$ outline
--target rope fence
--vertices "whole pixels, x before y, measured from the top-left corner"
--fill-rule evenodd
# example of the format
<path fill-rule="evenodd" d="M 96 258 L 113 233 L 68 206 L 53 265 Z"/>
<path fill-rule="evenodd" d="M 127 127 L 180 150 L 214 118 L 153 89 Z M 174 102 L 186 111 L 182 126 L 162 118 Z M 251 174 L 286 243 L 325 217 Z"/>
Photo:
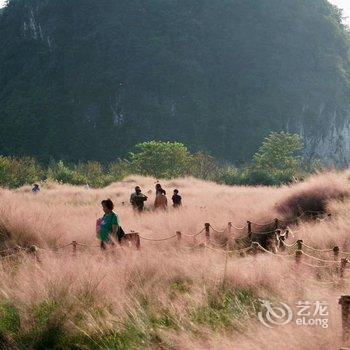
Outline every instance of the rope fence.
<path fill-rule="evenodd" d="M 301 238 L 290 244 L 285 241 L 286 235 L 280 236 L 279 244 L 285 249 L 289 250 L 294 249 L 292 253 L 289 251 L 285 254 L 270 251 L 261 245 L 259 241 L 255 240 L 260 235 L 267 235 L 281 231 L 279 228 L 280 220 L 276 219 L 266 224 L 258 224 L 248 221 L 246 225 L 242 227 L 236 227 L 230 221 L 224 230 L 217 230 L 209 223 L 205 223 L 203 228 L 198 232 L 193 234 L 183 233 L 179 231 L 172 235 L 167 237 L 157 238 L 146 237 L 136 232 L 132 232 L 125 235 L 125 241 L 134 244 L 137 250 L 141 248 L 140 241 L 143 240 L 151 242 L 163 242 L 176 239 L 179 247 L 181 244 L 182 236 L 193 238 L 204 234 L 204 242 L 192 247 L 186 246 L 180 246 L 191 250 L 204 248 L 206 253 L 207 250 L 223 253 L 225 257 L 224 274 L 224 282 L 226 277 L 228 266 L 228 258 L 231 254 L 240 255 L 251 253 L 253 257 L 257 255 L 259 251 L 267 254 L 272 257 L 289 263 L 293 263 L 292 258 L 296 267 L 301 266 L 317 271 L 317 279 L 305 279 L 320 286 L 339 288 L 339 287 L 345 287 L 350 283 L 350 279 L 345 278 L 345 273 L 350 261 L 342 256 L 350 256 L 350 252 L 343 251 L 337 246 L 327 249 L 320 249 L 304 243 Z M 27 254 L 31 256 L 39 263 L 41 262 L 38 252 L 42 251 L 57 252 L 69 247 L 72 247 L 73 258 L 77 255 L 78 247 L 91 248 L 101 247 L 95 244 L 91 245 L 75 241 L 69 243 L 52 249 L 41 248 L 34 245 L 26 248 L 19 246 L 0 250 L 0 261 L 5 261 L 21 255 Z M 217 243 L 211 240 L 210 230 L 218 234 L 226 233 L 231 234 L 233 229 L 240 230 L 247 230 L 247 236 L 235 238 L 235 242 L 250 242 L 249 246 L 239 249 L 229 249 L 229 241 L 221 243 Z M 343 339 L 350 339 L 350 295 L 344 295 L 339 300 L 342 310 L 342 321 Z M 274 225 L 274 230 L 255 233 L 252 232 L 252 224 L 259 226 L 263 226 Z M 332 281 L 323 281 L 319 280 L 322 276 L 319 272 L 323 270 L 324 268 L 331 277 Z M 248 259 L 242 260 L 243 266 L 253 263 Z M 311 254 L 328 254 L 326 259 Z M 333 253 L 333 260 L 330 260 L 329 253 Z M 286 232 L 292 232 L 287 225 Z"/>
<path fill-rule="evenodd" d="M 247 224 L 241 227 L 235 226 L 230 221 L 225 229 L 219 230 L 215 228 L 209 223 L 205 223 L 203 228 L 198 232 L 193 234 L 183 233 L 179 231 L 172 235 L 165 237 L 154 238 L 145 236 L 133 231 L 125 235 L 124 241 L 133 244 L 137 249 L 141 248 L 141 240 L 152 242 L 163 242 L 176 239 L 179 245 L 183 236 L 191 238 L 195 238 L 204 233 L 205 237 L 205 242 L 196 246 L 200 248 L 203 246 L 211 250 L 221 251 L 226 254 L 236 253 L 241 255 L 250 252 L 254 255 L 259 251 L 267 253 L 278 258 L 295 258 L 296 262 L 310 267 L 321 268 L 326 266 L 309 264 L 308 262 L 302 261 L 302 256 L 306 258 L 326 264 L 339 264 L 339 255 L 345 255 L 350 256 L 350 252 L 341 251 L 338 246 L 331 249 L 319 249 L 306 244 L 302 240 L 298 240 L 291 244 L 285 243 L 286 236 L 280 236 L 279 244 L 281 248 L 297 249 L 291 254 L 277 254 L 263 247 L 259 242 L 259 235 L 265 235 L 277 234 L 281 223 L 287 221 L 276 218 L 266 223 L 259 223 L 247 221 Z M 34 245 L 27 248 L 18 246 L 6 249 L 0 251 L 0 259 L 17 255 L 24 252 L 37 256 L 38 251 L 50 251 L 55 252 L 71 246 L 74 254 L 77 253 L 78 247 L 93 248 L 103 247 L 97 245 L 90 245 L 75 241 L 56 248 L 52 250 L 38 247 Z M 221 244 L 211 240 L 211 231 L 218 234 L 232 233 L 232 229 L 241 230 L 247 229 L 247 235 L 242 237 L 236 237 L 234 242 L 249 245 L 246 247 L 241 247 L 229 250 L 229 246 L 228 241 L 221 243 Z M 311 255 L 310 251 L 317 253 L 334 253 L 334 260 L 325 259 Z M 252 225 L 263 227 L 273 225 L 273 229 L 269 228 L 269 231 L 257 232 L 252 232 Z M 301 214 L 296 218 L 299 218 L 309 213 L 319 215 L 320 212 L 309 211 Z M 344 271 L 348 259 L 341 259 Z M 292 232 L 287 225 L 286 232 Z M 321 213 L 328 216 L 326 218 L 330 217 L 330 214 Z"/>

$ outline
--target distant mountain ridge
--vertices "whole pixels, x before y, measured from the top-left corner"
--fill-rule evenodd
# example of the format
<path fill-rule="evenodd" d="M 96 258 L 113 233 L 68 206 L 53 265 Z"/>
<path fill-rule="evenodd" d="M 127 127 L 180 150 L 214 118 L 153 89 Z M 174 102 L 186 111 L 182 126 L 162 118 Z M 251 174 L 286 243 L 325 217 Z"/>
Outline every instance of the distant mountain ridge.
<path fill-rule="evenodd" d="M 96 159 L 104 162 L 123 156 L 138 142 L 151 139 L 183 141 L 194 151 L 203 149 L 219 158 L 240 164 L 249 158 L 270 131 L 286 130 L 300 133 L 306 141 L 306 156 L 344 165 L 350 162 L 349 94 L 350 90 L 349 34 L 341 22 L 341 12 L 325 0 L 102 0 L 11 0 L 0 18 L 0 154 L 33 155 L 44 161 L 54 158 L 74 161 Z"/>

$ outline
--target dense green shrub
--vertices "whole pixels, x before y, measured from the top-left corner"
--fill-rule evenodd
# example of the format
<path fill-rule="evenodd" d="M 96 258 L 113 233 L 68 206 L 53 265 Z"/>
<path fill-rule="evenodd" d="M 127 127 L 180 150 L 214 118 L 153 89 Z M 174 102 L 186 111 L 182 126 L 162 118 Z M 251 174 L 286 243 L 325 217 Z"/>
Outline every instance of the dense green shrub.
<path fill-rule="evenodd" d="M 219 170 L 213 177 L 212 179 L 216 182 L 223 184 L 230 185 L 240 185 L 244 184 L 244 181 L 242 173 L 239 169 L 232 167 L 228 166 Z"/>
<path fill-rule="evenodd" d="M 107 168 L 105 168 L 98 162 L 88 162 L 84 163 L 81 163 L 73 169 L 86 180 L 85 183 L 94 188 L 98 188 L 107 186 L 115 180 L 109 173 Z"/>
<path fill-rule="evenodd" d="M 127 160 L 122 160 L 120 159 L 116 162 L 110 163 L 108 167 L 108 171 L 113 181 L 119 181 L 126 177 L 134 172 L 133 164 Z"/>
<path fill-rule="evenodd" d="M 87 177 L 83 174 L 82 174 L 78 171 L 71 168 L 66 165 L 65 165 L 63 161 L 59 161 L 58 163 L 50 166 L 47 173 L 48 178 L 59 182 L 72 184 L 73 185 L 83 185 L 88 183 Z"/>
<path fill-rule="evenodd" d="M 0 186 L 3 187 L 16 188 L 22 186 L 26 184 L 32 184 L 40 180 L 43 175 L 43 171 L 41 167 L 35 159 L 31 158 L 17 158 L 0 156 Z"/>

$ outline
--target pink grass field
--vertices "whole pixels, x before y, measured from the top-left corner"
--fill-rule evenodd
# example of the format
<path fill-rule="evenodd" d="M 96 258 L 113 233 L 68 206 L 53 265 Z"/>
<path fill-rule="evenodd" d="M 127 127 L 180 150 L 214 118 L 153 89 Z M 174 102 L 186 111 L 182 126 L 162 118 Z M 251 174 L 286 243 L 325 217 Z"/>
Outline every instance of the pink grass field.
<path fill-rule="evenodd" d="M 312 247 L 327 249 L 337 245 L 341 250 L 350 252 L 350 184 L 348 172 L 334 173 L 316 175 L 301 183 L 279 188 L 261 187 L 231 187 L 189 178 L 161 182 L 167 192 L 169 202 L 173 188 L 178 188 L 183 198 L 183 206 L 179 211 L 171 208 L 166 212 L 147 211 L 141 215 L 134 213 L 129 204 L 130 192 L 139 184 L 145 194 L 152 189 L 147 205 L 151 209 L 154 198 L 154 179 L 134 176 L 102 189 L 89 189 L 52 183 L 44 184 L 40 194 L 33 195 L 28 186 L 14 191 L 0 190 L 0 250 L 17 246 L 27 247 L 34 244 L 41 248 L 39 252 L 40 263 L 27 255 L 18 260 L 3 259 L 0 268 L 0 303 L 14 303 L 20 311 L 21 328 L 31 327 L 33 306 L 49 300 L 57 301 L 67 317 L 66 326 L 67 332 L 103 335 L 123 325 L 124 320 L 131 315 L 138 328 L 147 330 L 149 326 L 142 316 L 143 310 L 139 299 L 147 299 L 154 313 L 170 310 L 177 330 L 160 329 L 153 330 L 162 341 L 150 348 L 169 349 L 338 349 L 342 346 L 341 333 L 341 313 L 338 301 L 340 296 L 350 294 L 350 271 L 345 272 L 344 283 L 329 284 L 338 281 L 337 275 L 303 265 L 296 266 L 294 259 L 280 258 L 267 254 L 241 257 L 236 254 L 229 254 L 225 268 L 225 249 L 195 249 L 196 245 L 204 241 L 204 235 L 197 236 L 196 241 L 184 235 L 198 233 L 207 221 L 220 232 L 231 222 L 236 226 L 244 226 L 246 221 L 263 222 L 290 215 L 298 204 L 294 198 L 303 200 L 308 196 L 324 201 L 332 216 L 331 220 L 302 222 L 297 226 L 290 227 L 295 237 L 289 236 L 288 243 L 301 239 Z M 235 323 L 235 327 L 217 329 L 195 321 L 188 314 L 208 303 L 208 294 L 215 294 L 223 283 L 228 290 L 251 289 L 259 298 L 285 302 L 292 306 L 300 300 L 329 302 L 329 327 L 288 325 L 269 328 L 262 325 L 254 315 L 245 315 L 245 309 Z M 154 239 L 172 236 L 179 230 L 184 234 L 180 247 L 175 238 L 159 242 L 141 240 L 141 251 L 119 246 L 102 253 L 99 248 L 95 232 L 95 220 L 102 215 L 100 201 L 108 198 L 112 199 L 125 232 L 133 230 L 147 238 Z M 189 288 L 182 292 L 173 294 L 170 287 L 176 280 L 185 281 Z M 91 247 L 78 247 L 77 255 L 73 256 L 71 246 L 56 250 L 74 240 Z M 222 234 L 232 242 L 242 233 L 233 229 L 231 235 Z M 333 259 L 332 253 L 312 254 L 318 258 Z M 78 313 L 84 315 L 84 325 L 77 324 L 75 318 Z M 314 265 L 319 263 L 305 257 L 304 261 Z M 222 237 L 213 233 L 213 237 L 219 242 Z M 96 309 L 104 311 L 97 314 Z"/>

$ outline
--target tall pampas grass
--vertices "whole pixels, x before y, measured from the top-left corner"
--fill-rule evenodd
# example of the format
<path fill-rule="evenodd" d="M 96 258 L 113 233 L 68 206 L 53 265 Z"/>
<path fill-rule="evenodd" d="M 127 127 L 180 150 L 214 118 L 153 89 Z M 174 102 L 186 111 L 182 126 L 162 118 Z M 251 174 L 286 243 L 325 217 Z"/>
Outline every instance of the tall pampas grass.
<path fill-rule="evenodd" d="M 154 213 L 152 206 L 155 179 L 134 176 L 99 190 L 54 184 L 44 187 L 39 195 L 33 195 L 27 187 L 14 191 L 0 191 L 0 248 L 36 245 L 42 249 L 38 253 L 40 261 L 25 254 L 0 261 L 0 339 L 6 348 L 17 348 L 22 341 L 31 349 L 47 340 L 47 348 L 70 346 L 64 345 L 67 337 L 84 348 L 106 349 L 110 348 L 195 349 L 308 349 L 312 348 L 329 349 L 340 346 L 340 311 L 337 302 L 340 295 L 346 292 L 346 285 L 319 284 L 334 278 L 329 274 L 322 275 L 311 268 L 302 265 L 296 266 L 293 258 L 281 258 L 266 254 L 242 257 L 219 248 L 213 250 L 204 248 L 195 249 L 204 239 L 203 235 L 193 238 L 185 235 L 199 232 L 207 221 L 221 232 L 230 220 L 235 226 L 243 226 L 247 221 L 264 222 L 279 216 L 289 217 L 298 213 L 296 208 L 315 208 L 333 212 L 329 221 L 303 221 L 290 229 L 295 231 L 295 239 L 303 239 L 305 243 L 323 249 L 339 245 L 341 249 L 350 251 L 349 185 L 346 173 L 331 173 L 313 177 L 303 183 L 279 188 L 256 187 L 229 187 L 190 178 L 162 182 L 169 195 L 177 187 L 183 197 L 183 208 Z M 330 306 L 330 325 L 328 329 L 288 326 L 269 329 L 259 323 L 256 315 L 260 307 L 258 298 L 285 302 L 292 306 L 299 300 L 326 300 Z M 169 237 L 179 230 L 184 234 L 180 245 L 173 239 L 157 242 L 143 240 L 141 251 L 119 246 L 101 253 L 95 233 L 95 220 L 102 215 L 100 201 L 107 198 L 112 199 L 125 231 L 133 230 L 150 239 Z M 132 210 L 128 201 L 135 185 L 140 185 L 149 198 L 146 212 L 140 215 Z M 15 310 L 11 320 L 20 319 L 16 330 L 3 330 L 1 321 L 7 318 L 5 310 Z M 235 239 L 242 233 L 234 228 L 231 234 L 219 232 L 212 236 L 218 242 Z M 74 255 L 71 246 L 60 248 L 75 240 L 83 244 Z"/>

